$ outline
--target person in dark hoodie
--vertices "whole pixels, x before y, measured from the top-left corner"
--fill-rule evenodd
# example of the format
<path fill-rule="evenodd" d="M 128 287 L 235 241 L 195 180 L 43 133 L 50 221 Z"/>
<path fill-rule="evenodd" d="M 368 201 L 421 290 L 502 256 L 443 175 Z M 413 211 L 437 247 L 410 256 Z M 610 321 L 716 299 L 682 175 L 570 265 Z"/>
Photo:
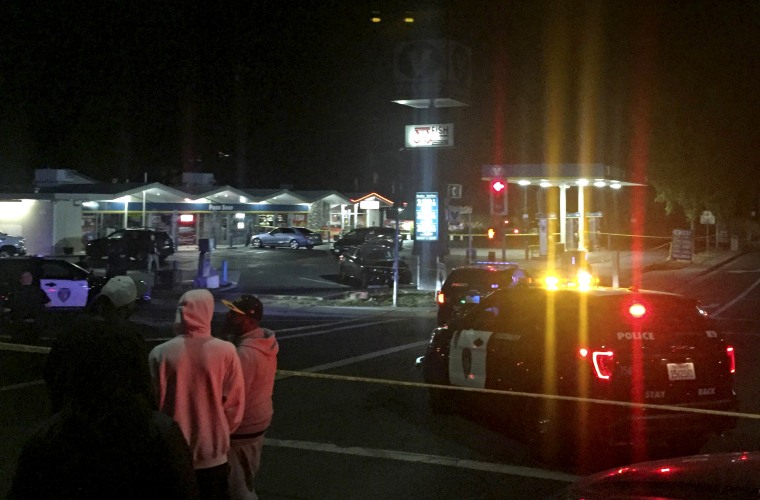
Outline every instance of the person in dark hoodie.
<path fill-rule="evenodd" d="M 67 343 L 68 355 L 60 360 L 67 365 L 65 371 L 66 383 L 58 388 L 66 391 L 61 394 L 60 407 L 23 446 L 9 495 L 10 499 L 97 499 L 122 497 L 127 494 L 132 498 L 195 499 L 199 496 L 189 448 L 179 427 L 171 418 L 153 408 L 153 403 L 145 392 L 145 379 L 149 380 L 147 357 L 138 337 L 116 333 L 106 321 L 88 321 L 72 326 Z"/>
<path fill-rule="evenodd" d="M 254 488 L 254 479 L 260 467 L 261 456 L 265 433 L 269 426 L 273 415 L 273 406 L 272 397 L 277 366 L 278 345 L 273 331 L 261 327 L 260 322 L 263 315 L 263 305 L 259 299 L 251 295 L 243 295 L 236 301 L 221 300 L 228 309 L 225 325 L 225 332 L 236 347 L 242 366 L 245 390 L 245 410 L 241 424 L 232 435 L 228 459 L 230 467 L 229 484 L 229 495 L 232 500 L 249 500 L 258 498 Z"/>
<path fill-rule="evenodd" d="M 211 322 L 214 310 L 214 296 L 206 289 L 193 289 L 180 296 L 174 324 L 177 336 L 153 348 L 149 356 L 151 375 L 157 391 L 159 409 L 177 421 L 189 444 L 193 455 L 193 464 L 202 499 L 227 498 L 227 485 L 229 470 L 227 455 L 230 445 L 230 435 L 237 430 L 243 416 L 245 397 L 241 365 L 234 346 L 229 342 L 211 336 Z"/>

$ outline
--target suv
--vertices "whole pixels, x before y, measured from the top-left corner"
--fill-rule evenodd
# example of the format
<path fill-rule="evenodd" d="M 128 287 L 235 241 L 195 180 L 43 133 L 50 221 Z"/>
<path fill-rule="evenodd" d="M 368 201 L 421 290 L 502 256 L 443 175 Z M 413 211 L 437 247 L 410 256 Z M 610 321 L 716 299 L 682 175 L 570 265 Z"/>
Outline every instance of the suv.
<path fill-rule="evenodd" d="M 368 227 L 358 228 L 351 230 L 340 237 L 332 243 L 331 252 L 337 257 L 344 251 L 346 247 L 351 247 L 363 244 L 378 244 L 393 247 L 395 241 L 396 233 L 395 228 L 381 227 Z M 403 245 L 401 236 L 399 233 L 399 249 L 402 249 Z"/>
<path fill-rule="evenodd" d="M 164 231 L 142 228 L 128 228 L 115 231 L 104 238 L 95 239 L 89 242 L 86 247 L 86 255 L 91 259 L 97 260 L 106 258 L 112 253 L 116 252 L 125 254 L 129 258 L 142 262 L 146 262 L 150 243 L 150 235 L 155 235 L 155 241 L 160 264 L 164 263 L 166 259 L 174 253 L 174 246 L 171 237 Z"/>
<path fill-rule="evenodd" d="M 480 299 L 497 289 L 532 283 L 532 279 L 517 265 L 512 263 L 496 264 L 489 263 L 464 266 L 453 269 L 446 278 L 440 290 L 436 294 L 436 302 L 438 306 L 437 322 L 439 326 L 446 325 L 451 318 L 466 311 L 473 305 L 479 303 Z"/>
<path fill-rule="evenodd" d="M 476 304 L 467 314 L 434 331 L 422 363 L 425 383 L 489 390 L 489 394 L 430 388 L 432 409 L 448 409 L 453 399 L 468 398 L 478 415 L 497 419 L 528 439 L 541 458 L 592 458 L 616 450 L 645 451 L 649 446 L 676 456 L 697 453 L 711 436 L 735 427 L 738 404 L 734 388 L 735 354 L 713 320 L 693 300 L 677 294 L 630 289 L 594 288 L 589 290 L 516 287 L 496 291 Z"/>
<path fill-rule="evenodd" d="M 9 235 L 3 232 L 0 232 L 0 257 L 4 258 L 17 255 L 26 255 L 25 238 L 16 236 Z"/>
<path fill-rule="evenodd" d="M 50 306 L 54 308 L 67 309 L 84 308 L 104 284 L 105 278 L 97 278 L 89 272 L 75 264 L 63 259 L 36 257 L 14 257 L 0 260 L 0 300 L 5 301 L 15 291 L 20 287 L 19 279 L 23 272 L 28 271 L 32 274 L 34 284 L 42 288 L 51 300 Z"/>

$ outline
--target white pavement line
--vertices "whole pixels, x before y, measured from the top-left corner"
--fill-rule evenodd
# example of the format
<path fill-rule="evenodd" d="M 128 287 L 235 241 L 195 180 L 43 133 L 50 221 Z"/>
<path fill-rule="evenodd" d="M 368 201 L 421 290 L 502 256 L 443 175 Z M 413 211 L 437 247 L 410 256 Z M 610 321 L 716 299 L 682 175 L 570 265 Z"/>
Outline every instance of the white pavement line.
<path fill-rule="evenodd" d="M 382 321 L 376 321 L 368 323 L 359 323 L 337 328 L 332 328 L 305 333 L 278 337 L 278 341 L 293 339 L 325 334 L 343 330 L 359 328 L 359 327 L 380 325 L 381 324 L 394 322 L 405 321 L 405 318 L 396 318 Z"/>
<path fill-rule="evenodd" d="M 327 323 L 323 323 L 315 325 L 314 324 L 277 330 L 277 333 L 286 332 L 291 332 L 303 330 L 308 330 L 316 328 L 332 327 L 338 325 L 353 323 L 366 320 L 378 316 L 385 316 L 385 313 L 378 313 L 371 315 L 364 315 L 356 317 L 345 319 L 338 321 Z M 283 318 L 286 320 L 288 318 Z"/>
<path fill-rule="evenodd" d="M 729 308 L 734 304 L 745 297 L 755 288 L 760 284 L 760 279 L 755 282 L 741 294 L 711 314 L 712 317 L 717 317 L 721 313 Z"/>
<path fill-rule="evenodd" d="M 333 281 L 328 280 L 324 279 L 319 280 L 317 279 L 303 277 L 299 277 L 299 279 L 318 283 L 323 284 L 335 284 L 335 282 Z"/>
<path fill-rule="evenodd" d="M 386 349 L 334 362 L 316 366 L 300 370 L 300 372 L 311 373 L 319 372 L 371 359 L 422 346 L 427 345 L 430 341 L 423 341 L 407 344 Z M 276 379 L 277 381 L 296 376 L 292 374 L 277 374 Z"/>
<path fill-rule="evenodd" d="M 37 380 L 35 381 L 22 383 L 6 386 L 0 387 L 0 392 L 3 392 L 31 387 L 38 385 L 42 385 L 45 384 L 44 380 Z"/>
<path fill-rule="evenodd" d="M 575 481 L 580 477 L 569 474 L 528 467 L 486 462 L 425 454 L 400 451 L 353 447 L 342 447 L 329 443 L 318 443 L 301 441 L 264 438 L 264 446 L 269 446 L 330 453 L 410 462 L 483 471 L 515 476 L 557 481 L 570 483 Z"/>

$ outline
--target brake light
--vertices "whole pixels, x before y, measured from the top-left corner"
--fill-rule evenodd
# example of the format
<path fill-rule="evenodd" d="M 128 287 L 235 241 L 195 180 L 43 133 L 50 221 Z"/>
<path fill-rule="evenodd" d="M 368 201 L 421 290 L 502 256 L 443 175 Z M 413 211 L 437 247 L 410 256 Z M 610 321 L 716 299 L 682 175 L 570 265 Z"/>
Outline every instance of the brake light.
<path fill-rule="evenodd" d="M 445 296 L 444 292 L 440 291 L 438 291 L 436 295 L 436 302 L 439 304 L 444 304 L 445 302 Z"/>
<path fill-rule="evenodd" d="M 613 369 L 613 351 L 590 351 L 585 348 L 580 348 L 579 353 L 582 357 L 586 358 L 590 355 L 596 377 L 603 380 L 609 380 L 611 377 Z"/>
<path fill-rule="evenodd" d="M 734 348 L 731 346 L 727 346 L 726 349 L 726 353 L 729 359 L 729 361 L 730 373 L 734 374 L 736 370 L 735 353 Z"/>
<path fill-rule="evenodd" d="M 646 315 L 647 311 L 646 307 L 640 303 L 634 303 L 629 306 L 628 311 L 630 316 L 636 319 L 641 319 Z"/>

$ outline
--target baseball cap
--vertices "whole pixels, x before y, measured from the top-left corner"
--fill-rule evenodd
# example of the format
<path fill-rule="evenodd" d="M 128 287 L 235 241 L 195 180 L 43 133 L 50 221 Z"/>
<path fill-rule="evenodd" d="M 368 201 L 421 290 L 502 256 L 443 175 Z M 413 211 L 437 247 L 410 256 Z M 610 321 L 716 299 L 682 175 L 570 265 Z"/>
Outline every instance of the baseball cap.
<path fill-rule="evenodd" d="M 241 314 L 249 316 L 260 320 L 263 315 L 263 304 L 259 299 L 252 295 L 245 294 L 236 300 L 232 301 L 222 299 L 222 303 L 232 311 Z"/>
<path fill-rule="evenodd" d="M 101 290 L 100 295 L 106 296 L 114 306 L 118 308 L 126 306 L 136 301 L 137 297 L 137 292 L 134 280 L 128 276 L 119 275 L 113 277 L 105 284 Z"/>

